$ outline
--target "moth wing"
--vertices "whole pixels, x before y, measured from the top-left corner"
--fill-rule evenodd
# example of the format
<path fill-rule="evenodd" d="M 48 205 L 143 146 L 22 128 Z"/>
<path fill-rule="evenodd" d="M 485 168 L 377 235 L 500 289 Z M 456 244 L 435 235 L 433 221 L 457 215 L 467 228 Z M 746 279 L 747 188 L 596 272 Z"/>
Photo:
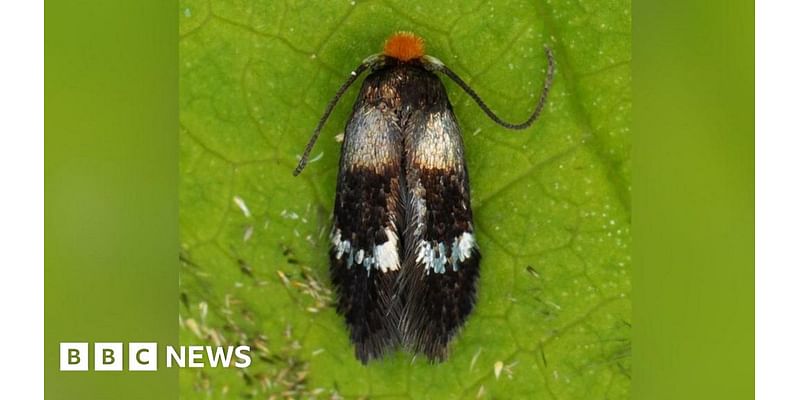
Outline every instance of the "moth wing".
<path fill-rule="evenodd" d="M 475 239 L 470 200 L 468 176 L 460 130 L 445 94 L 441 103 L 430 111 L 413 113 L 406 137 L 406 168 L 405 175 L 407 187 L 406 223 L 404 260 L 401 280 L 406 303 L 400 319 L 404 343 L 414 351 L 424 352 L 430 359 L 440 360 L 446 357 L 448 343 L 457 332 L 472 309 L 475 301 L 480 256 Z"/>
<path fill-rule="evenodd" d="M 392 115 L 364 102 L 358 102 L 346 128 L 342 148 L 334 211 L 330 256 L 330 273 L 338 298 L 337 311 L 345 317 L 358 358 L 365 363 L 371 359 L 378 358 L 397 343 L 398 314 L 395 310 L 396 282 L 401 263 L 399 230 L 402 219 L 401 188 L 402 135 Z"/>

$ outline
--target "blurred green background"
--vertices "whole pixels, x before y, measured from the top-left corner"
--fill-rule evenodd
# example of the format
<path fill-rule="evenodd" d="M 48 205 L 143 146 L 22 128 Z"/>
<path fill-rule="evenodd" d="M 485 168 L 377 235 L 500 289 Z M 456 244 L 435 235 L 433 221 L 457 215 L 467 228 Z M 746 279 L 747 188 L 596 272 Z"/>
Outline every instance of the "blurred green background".
<path fill-rule="evenodd" d="M 721 2 L 637 2 L 634 15 L 635 98 L 634 137 L 634 324 L 634 399 L 752 399 L 754 395 L 754 181 L 754 68 L 754 3 L 747 1 Z"/>
<path fill-rule="evenodd" d="M 157 372 L 59 372 L 59 342 L 158 342 L 163 345 L 178 343 L 176 300 L 178 295 L 177 224 L 178 147 L 177 132 L 177 34 L 176 5 L 165 1 L 109 2 L 100 0 L 81 2 L 47 1 L 45 9 L 45 257 L 45 357 L 44 362 L 45 394 L 48 399 L 173 399 L 177 397 L 177 370 L 162 369 Z"/>
<path fill-rule="evenodd" d="M 631 134 L 630 5 L 628 1 L 533 3 L 526 1 L 300 2 L 180 1 L 180 210 L 182 343 L 251 344 L 256 359 L 249 369 L 181 370 L 181 393 L 185 398 L 291 396 L 299 397 L 536 398 L 628 398 L 631 374 L 630 149 Z M 428 51 L 463 76 L 504 119 L 521 120 L 533 109 L 545 75 L 544 45 L 552 46 L 557 63 L 552 94 L 538 123 L 524 132 L 506 131 L 492 123 L 453 83 L 445 82 L 464 134 L 478 237 L 483 256 L 478 306 L 456 342 L 449 361 L 436 366 L 401 352 L 365 367 L 356 361 L 342 320 L 333 310 L 327 270 L 327 241 L 340 144 L 333 137 L 343 130 L 358 88 L 349 91 L 331 118 L 305 172 L 297 179 L 290 174 L 326 103 L 354 67 L 364 58 L 381 50 L 385 37 L 398 30 L 411 30 L 426 38 Z"/>

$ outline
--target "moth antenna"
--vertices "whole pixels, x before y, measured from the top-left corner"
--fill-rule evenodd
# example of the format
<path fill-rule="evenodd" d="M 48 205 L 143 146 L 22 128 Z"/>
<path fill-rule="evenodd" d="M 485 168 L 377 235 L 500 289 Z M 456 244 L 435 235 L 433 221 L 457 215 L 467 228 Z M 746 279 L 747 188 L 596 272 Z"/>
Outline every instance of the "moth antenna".
<path fill-rule="evenodd" d="M 319 136 L 324 125 L 328 119 L 338 101 L 347 90 L 356 80 L 361 73 L 362 73 L 373 64 L 372 60 L 368 59 L 358 66 L 355 70 L 351 72 L 349 77 L 336 92 L 333 98 L 329 101 L 323 114 L 311 136 L 302 156 L 293 172 L 293 176 L 298 176 L 307 165 L 309 156 Z"/>
<path fill-rule="evenodd" d="M 496 123 L 508 129 L 520 130 L 528 128 L 540 115 L 546 102 L 551 87 L 554 70 L 554 61 L 551 49 L 545 45 L 545 51 L 547 59 L 547 71 L 545 80 L 538 102 L 534 111 L 524 122 L 517 124 L 511 123 L 504 120 L 497 116 L 485 103 L 476 92 L 455 73 L 442 63 L 436 63 L 435 68 L 439 70 L 461 87 L 477 104 L 489 118 L 490 118 Z"/>

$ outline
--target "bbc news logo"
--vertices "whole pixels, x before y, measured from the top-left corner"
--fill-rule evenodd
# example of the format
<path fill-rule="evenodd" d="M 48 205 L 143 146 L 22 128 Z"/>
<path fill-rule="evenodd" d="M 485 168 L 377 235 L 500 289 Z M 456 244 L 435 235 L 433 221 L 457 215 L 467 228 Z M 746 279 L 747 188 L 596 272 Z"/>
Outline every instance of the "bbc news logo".
<path fill-rule="evenodd" d="M 61 342 L 60 347 L 60 371 L 89 371 L 90 359 L 94 371 L 122 371 L 126 365 L 128 371 L 156 371 L 158 367 L 158 344 L 154 342 L 132 342 L 125 346 L 120 342 L 95 342 L 92 349 L 93 356 L 89 355 L 90 344 L 86 342 Z M 176 367 L 181 368 L 227 367 L 245 368 L 251 365 L 250 346 L 228 346 L 224 347 L 210 346 L 181 346 L 177 348 L 170 346 L 164 346 L 166 368 Z M 123 354 L 126 346 L 128 354 Z M 127 358 L 127 364 L 123 362 Z"/>

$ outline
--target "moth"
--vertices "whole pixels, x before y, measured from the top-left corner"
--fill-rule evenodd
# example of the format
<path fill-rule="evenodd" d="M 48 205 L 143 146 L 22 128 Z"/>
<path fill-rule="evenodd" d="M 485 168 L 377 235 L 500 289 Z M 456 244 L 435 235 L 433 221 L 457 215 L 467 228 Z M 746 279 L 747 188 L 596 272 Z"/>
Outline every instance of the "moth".
<path fill-rule="evenodd" d="M 368 57 L 353 71 L 328 104 L 294 172 L 295 177 L 303 170 L 322 128 L 340 98 L 364 71 L 368 71 L 346 127 L 341 151 L 331 234 L 330 275 L 337 297 L 337 311 L 346 321 L 357 358 L 364 364 L 398 347 L 426 355 L 433 362 L 447 358 L 449 343 L 464 323 L 475 303 L 480 259 L 470 201 L 469 179 L 460 129 L 444 86 L 437 73 L 447 76 L 467 93 L 488 117 L 501 126 L 516 130 L 528 128 L 541 114 L 553 80 L 554 63 L 551 51 L 546 47 L 547 72 L 538 102 L 532 114 L 523 123 L 513 124 L 500 119 L 464 81 L 441 61 L 425 53 L 423 39 L 411 33 L 399 32 L 387 38 L 382 53 Z"/>

